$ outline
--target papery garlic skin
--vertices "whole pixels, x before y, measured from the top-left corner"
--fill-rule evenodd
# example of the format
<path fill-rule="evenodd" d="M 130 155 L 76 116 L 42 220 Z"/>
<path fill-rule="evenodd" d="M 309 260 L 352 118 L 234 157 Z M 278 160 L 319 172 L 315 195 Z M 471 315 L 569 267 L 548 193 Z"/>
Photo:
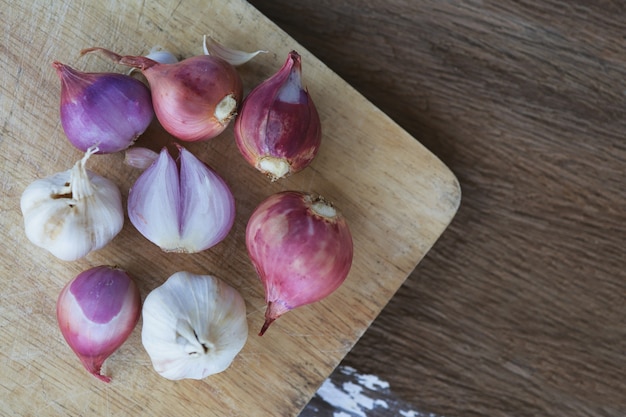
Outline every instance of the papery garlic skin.
<path fill-rule="evenodd" d="M 226 370 L 246 343 L 248 332 L 245 303 L 239 292 L 220 279 L 209 275 L 199 275 L 183 271 L 173 274 L 165 283 L 148 294 L 143 305 L 142 343 L 148 354 L 156 372 L 165 378 L 172 380 L 189 379 L 200 379 Z"/>
<path fill-rule="evenodd" d="M 128 213 L 130 221 L 142 235 L 166 252 L 195 253 L 210 248 L 223 240 L 232 228 L 235 216 L 235 200 L 228 186 L 220 176 L 183 147 L 179 147 L 180 153 L 180 170 L 166 148 L 163 148 L 155 162 L 143 172 L 129 191 L 128 202 Z"/>
<path fill-rule="evenodd" d="M 32 243 L 47 250 L 60 259 L 67 261 L 73 261 L 83 257 L 92 251 L 100 249 L 109 243 L 122 229 L 124 220 L 121 194 L 116 184 L 109 180 L 86 169 L 84 164 L 93 153 L 97 152 L 97 148 L 90 148 L 83 158 L 75 164 L 72 169 L 35 181 L 26 188 L 21 197 L 20 204 L 23 216 L 26 235 Z"/>
<path fill-rule="evenodd" d="M 149 52 L 146 57 L 155 61 L 162 64 L 173 64 L 179 62 L 178 58 L 174 54 L 167 50 L 159 46 L 154 46 Z"/>

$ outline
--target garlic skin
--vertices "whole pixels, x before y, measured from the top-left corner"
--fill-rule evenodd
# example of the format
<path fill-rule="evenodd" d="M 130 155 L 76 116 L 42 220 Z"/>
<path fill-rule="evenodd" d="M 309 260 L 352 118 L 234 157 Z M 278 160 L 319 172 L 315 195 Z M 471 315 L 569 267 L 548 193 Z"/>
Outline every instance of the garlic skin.
<path fill-rule="evenodd" d="M 148 294 L 143 305 L 142 343 L 150 358 L 155 371 L 165 378 L 172 380 L 189 379 L 200 379 L 226 370 L 246 343 L 248 332 L 245 303 L 240 293 L 220 279 L 209 275 L 199 275 L 183 271 L 171 275 L 165 283 Z"/>
<path fill-rule="evenodd" d="M 98 148 L 94 147 L 89 149 L 82 158 L 69 170 L 33 182 L 26 188 L 21 197 L 20 205 L 23 216 L 26 235 L 32 243 L 47 250 L 61 260 L 72 261 L 82 258 L 90 252 L 102 248 L 112 240 L 122 229 L 124 220 L 121 194 L 116 184 L 109 180 L 86 169 L 84 164 Z"/>

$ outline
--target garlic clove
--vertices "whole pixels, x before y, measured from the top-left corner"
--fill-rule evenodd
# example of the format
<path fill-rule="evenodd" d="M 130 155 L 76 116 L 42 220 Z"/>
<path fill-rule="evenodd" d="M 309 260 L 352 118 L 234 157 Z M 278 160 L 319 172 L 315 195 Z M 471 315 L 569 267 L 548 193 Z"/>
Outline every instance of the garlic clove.
<path fill-rule="evenodd" d="M 246 343 L 248 332 L 245 303 L 239 292 L 220 279 L 209 275 L 198 275 L 183 271 L 173 274 L 164 284 L 150 292 L 144 301 L 143 310 L 142 343 L 149 355 L 155 371 L 165 378 L 173 380 L 188 379 L 200 379 L 226 370 Z"/>
<path fill-rule="evenodd" d="M 162 64 L 173 64 L 179 62 L 178 58 L 174 54 L 158 45 L 153 47 L 145 57 Z M 135 68 L 132 68 L 126 73 L 130 75 L 139 69 Z"/>
<path fill-rule="evenodd" d="M 129 148 L 125 151 L 124 163 L 132 167 L 144 170 L 148 168 L 158 158 L 159 154 L 151 149 L 146 148 L 137 146 Z"/>
<path fill-rule="evenodd" d="M 239 66 L 248 62 L 261 53 L 266 53 L 269 51 L 263 50 L 258 50 L 254 52 L 247 52 L 229 48 L 218 42 L 211 37 L 204 35 L 203 38 L 203 50 L 205 55 L 212 55 L 223 59 L 234 66 Z"/>
<path fill-rule="evenodd" d="M 178 58 L 174 54 L 158 45 L 152 48 L 146 56 L 146 57 L 162 64 L 173 64 L 179 62 Z"/>
<path fill-rule="evenodd" d="M 109 180 L 86 169 L 85 165 L 90 156 L 97 151 L 97 148 L 90 148 L 81 160 L 76 163 L 72 169 L 35 181 L 26 188 L 21 196 L 20 205 L 23 216 L 26 236 L 34 244 L 47 250 L 60 259 L 70 261 L 80 259 L 92 251 L 100 249 L 109 243 L 122 229 L 124 220 L 121 194 L 116 184 Z"/>

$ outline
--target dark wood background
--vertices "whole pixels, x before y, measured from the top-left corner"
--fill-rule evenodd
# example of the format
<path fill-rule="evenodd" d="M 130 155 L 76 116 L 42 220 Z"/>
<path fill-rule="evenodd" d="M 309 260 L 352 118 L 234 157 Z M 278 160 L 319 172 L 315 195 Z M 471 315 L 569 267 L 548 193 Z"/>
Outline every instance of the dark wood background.
<path fill-rule="evenodd" d="M 420 412 L 446 416 L 626 416 L 626 199 L 626 1 L 397 0 L 359 1 L 251 0 L 253 4 L 437 155 L 457 175 L 464 193 L 460 210 L 448 229 L 342 364 L 390 383 L 389 393 Z M 316 397 L 302 415 L 322 415 L 323 404 Z M 392 408 L 377 407 L 366 415 L 397 415 Z"/>

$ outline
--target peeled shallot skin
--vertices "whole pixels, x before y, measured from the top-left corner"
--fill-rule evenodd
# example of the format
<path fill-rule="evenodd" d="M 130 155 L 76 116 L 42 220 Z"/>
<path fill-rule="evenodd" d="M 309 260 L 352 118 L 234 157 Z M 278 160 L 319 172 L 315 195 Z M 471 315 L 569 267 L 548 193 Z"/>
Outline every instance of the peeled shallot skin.
<path fill-rule="evenodd" d="M 55 60 L 53 65 L 61 82 L 60 115 L 62 127 L 70 143 L 83 152 L 93 146 L 98 146 L 98 153 L 111 153 L 127 149 L 146 130 L 154 117 L 154 113 L 150 91 L 142 82 L 127 75 L 114 73 L 90 73 L 78 71 Z"/>
<path fill-rule="evenodd" d="M 235 115 L 243 97 L 243 86 L 242 81 L 235 67 L 219 57 L 211 55 L 201 55 L 188 58 L 176 63 L 160 63 L 149 58 L 140 56 L 123 56 L 103 48 L 96 47 L 83 50 L 81 54 L 99 51 L 117 63 L 140 69 L 150 86 L 155 114 L 163 128 L 178 139 L 190 142 L 210 139 L 222 133 Z"/>
<path fill-rule="evenodd" d="M 255 209 L 248 222 L 246 230 L 246 246 L 251 260 L 264 286 L 267 306 L 264 325 L 259 335 L 263 335 L 271 323 L 283 314 L 297 307 L 321 300 L 337 289 L 345 280 L 351 267 L 353 255 L 353 240 L 345 218 L 331 205 L 322 198 L 298 191 L 285 191 L 270 196 Z"/>
<path fill-rule="evenodd" d="M 234 131 L 237 146 L 246 161 L 260 171 L 269 176 L 273 181 L 300 171 L 310 164 L 318 152 L 321 142 L 321 122 L 315 105 L 307 90 L 302 86 L 301 73 L 301 56 L 293 50 L 279 71 L 252 90 L 245 99 L 235 122 Z"/>
<path fill-rule="evenodd" d="M 110 377 L 101 374 L 101 368 L 105 360 L 112 354 L 127 340 L 137 323 L 141 313 L 141 301 L 139 289 L 127 273 L 121 269 L 108 266 L 98 266 L 80 273 L 63 288 L 57 300 L 57 316 L 58 324 L 67 343 L 79 358 L 87 370 L 100 380 L 110 383 Z"/>

